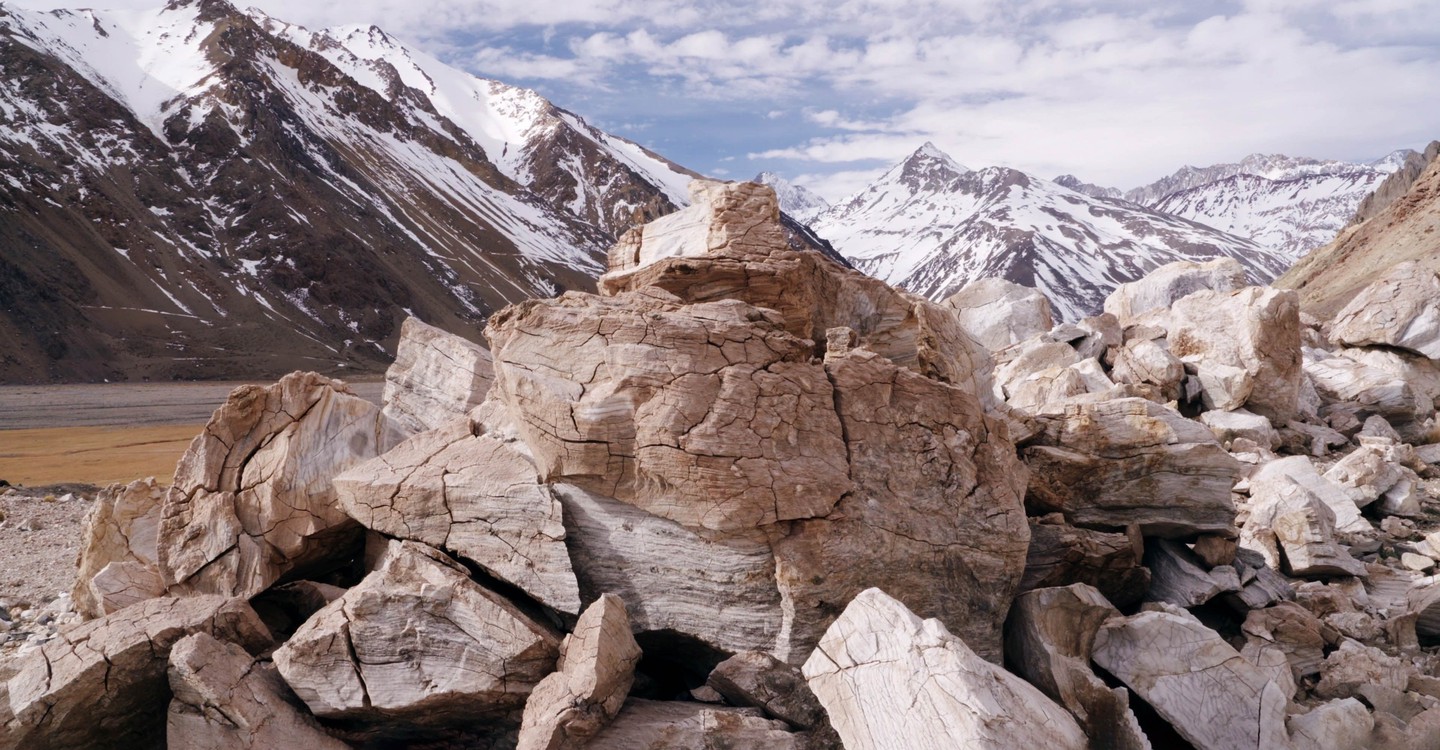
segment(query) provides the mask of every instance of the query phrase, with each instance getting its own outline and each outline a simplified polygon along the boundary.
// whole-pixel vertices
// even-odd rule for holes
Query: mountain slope
[[[772,187],[775,191],[782,211],[800,222],[809,222],[829,208],[830,204],[824,198],[802,186],[796,185],[775,173],[766,171],[759,174],[752,181]]]
[[[590,285],[616,232],[682,204],[686,172],[628,142],[603,134],[529,92],[474,78],[398,45],[377,30],[310,33],[214,0],[178,0],[159,10],[135,12],[31,11],[0,5],[0,375],[0,382],[273,375],[292,369],[378,368],[388,361],[400,320],[410,313],[475,340],[487,313],[517,299]]]
[[[1239,260],[1257,281],[1270,280],[1287,266],[1284,258],[1247,240],[1122,201],[1092,197],[1012,169],[993,167],[971,172],[928,143],[861,192],[823,214],[811,225],[861,270],[935,300],[945,298],[976,278],[996,277],[1035,287],[1049,296],[1060,318],[1072,320],[1097,312],[1107,294],[1118,284],[1138,278],[1159,265],[1178,259],[1202,260],[1226,254]]]

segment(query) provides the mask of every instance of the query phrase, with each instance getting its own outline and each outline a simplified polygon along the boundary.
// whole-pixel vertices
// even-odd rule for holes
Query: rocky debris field
[[[1440,743],[1440,427],[1436,277],[1402,264],[1328,324],[1306,315],[1293,292],[1248,285],[1234,261],[1172,264],[1115,291],[1101,316],[1056,326],[1044,296],[992,282],[936,305],[787,244],[773,191],[756,184],[694,183],[694,206],[629,231],[612,250],[599,292],[515,304],[490,318],[487,349],[409,320],[379,406],[312,372],[234,391],[180,461],[170,487],[144,480],[98,492],[84,524],[68,619],[6,654],[0,698],[0,748],[152,747],[807,748],[1434,748]]]

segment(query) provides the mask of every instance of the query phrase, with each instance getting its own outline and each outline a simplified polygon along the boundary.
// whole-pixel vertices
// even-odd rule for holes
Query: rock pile
[[[87,619],[19,658],[0,701],[0,747],[220,746],[621,748],[1292,747],[1436,746],[1440,741],[1440,584],[1435,496],[1437,364],[1422,343],[1438,302],[1377,290],[1373,304],[1396,298],[1393,317],[1369,310],[1326,332],[1302,315],[1293,293],[1248,286],[1225,264],[1171,266],[1117,292],[1099,317],[1054,327],[1045,298],[1013,285],[980,284],[940,306],[889,287],[786,241],[773,192],[759,185],[696,182],[692,207],[628,232],[612,251],[600,292],[515,304],[490,318],[487,350],[410,321],[379,409],[350,395],[343,383],[298,372],[267,388],[239,388],[184,455],[169,489],[145,481],[105,491],[90,516],[72,600]],[[1384,282],[1400,290],[1426,288],[1413,274]]]

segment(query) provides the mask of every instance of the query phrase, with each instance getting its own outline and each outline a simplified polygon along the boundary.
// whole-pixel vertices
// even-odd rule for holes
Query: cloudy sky
[[[475,73],[531,87],[605,129],[630,137],[695,170],[738,179],[768,168],[838,200],[929,139],[971,168],[1000,163],[1048,177],[1071,172],[1090,182],[1127,188],[1151,181],[1185,164],[1207,165],[1261,152],[1354,160],[1373,159],[1399,147],[1420,147],[1440,134],[1440,5],[1436,0],[1099,0],[1091,3],[1056,0],[728,0],[248,0],[276,17],[313,27],[374,22],[394,35]],[[19,6],[149,6],[162,0],[10,0]]]

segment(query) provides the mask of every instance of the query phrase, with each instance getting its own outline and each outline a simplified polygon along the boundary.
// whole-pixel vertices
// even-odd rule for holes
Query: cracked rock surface
[[[416,433],[437,428],[468,412],[483,401],[493,380],[493,368],[488,350],[472,342],[411,317],[403,322],[394,363],[387,369],[382,400],[384,414],[407,432]]]

